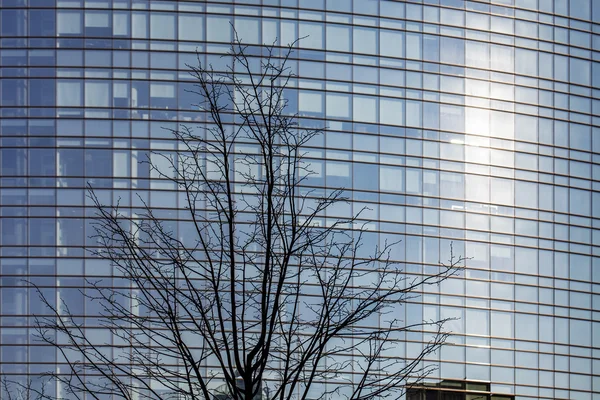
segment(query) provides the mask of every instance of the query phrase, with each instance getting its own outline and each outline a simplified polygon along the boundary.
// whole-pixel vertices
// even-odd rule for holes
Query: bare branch
[[[466,260],[450,251],[450,260],[428,274],[408,274],[392,254],[397,243],[385,243],[369,248],[365,239],[370,229],[362,211],[346,218],[335,219],[326,214],[334,205],[350,202],[342,187],[321,191],[309,185],[314,173],[308,154],[311,140],[325,131],[298,126],[298,115],[287,113],[286,90],[295,77],[286,65],[297,42],[284,49],[266,45],[259,57],[250,56],[250,50],[236,34],[229,55],[232,61],[226,72],[201,64],[189,66],[195,84],[191,92],[198,96],[197,109],[206,124],[199,127],[183,126],[170,130],[178,146],[173,152],[154,152],[148,161],[154,181],[175,189],[180,202],[178,213],[169,214],[140,200],[142,207],[131,209],[103,204],[90,187],[89,196],[96,209],[94,243],[88,250],[115,273],[111,280],[88,280],[82,297],[100,310],[92,319],[73,314],[60,297],[56,305],[37,290],[51,314],[37,319],[37,336],[42,342],[56,346],[61,357],[61,368],[48,374],[65,389],[65,393],[72,398],[187,399],[283,400],[337,397],[352,400],[399,398],[411,384],[419,383],[433,371],[426,362],[446,341],[445,319],[405,323],[397,309],[417,300],[420,293],[458,273]],[[419,354],[404,358],[388,357],[388,351],[401,342],[403,334],[425,332],[429,337]],[[98,327],[109,333],[100,340],[89,333]]]

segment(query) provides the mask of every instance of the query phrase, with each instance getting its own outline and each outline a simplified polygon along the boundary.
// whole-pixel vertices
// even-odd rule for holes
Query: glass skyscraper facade
[[[111,272],[85,252],[84,245],[93,244],[91,220],[94,211],[86,195],[86,183],[92,184],[101,201],[135,209],[145,201],[167,218],[178,219],[178,197],[173,187],[157,180],[144,161],[152,151],[169,152],[178,148],[167,129],[182,123],[202,124],[202,115],[191,105],[198,100],[186,90],[194,83],[185,64],[206,63],[223,70],[234,26],[241,40],[259,52],[261,43],[287,44],[302,36],[289,64],[298,76],[286,92],[290,112],[298,112],[302,126],[327,126],[327,133],[308,150],[316,173],[308,182],[318,188],[348,187],[353,206],[330,211],[342,217],[368,206],[364,218],[372,220],[365,246],[388,240],[403,240],[392,255],[412,273],[426,273],[448,256],[449,249],[472,258],[461,275],[443,282],[406,307],[406,322],[455,317],[447,326],[455,335],[430,362],[440,366],[431,382],[467,380],[483,390],[473,398],[572,399],[600,399],[600,274],[600,28],[600,2],[593,0],[410,0],[237,0],[201,1],[117,0],[0,0],[0,24],[0,179],[0,371],[10,377],[41,374],[61,361],[53,347],[41,346],[32,335],[33,316],[47,312],[26,280],[37,285],[50,299],[67,301],[74,316],[95,316],[94,304],[83,300],[84,276],[99,278]],[[414,355],[424,335],[413,333],[395,355]]]

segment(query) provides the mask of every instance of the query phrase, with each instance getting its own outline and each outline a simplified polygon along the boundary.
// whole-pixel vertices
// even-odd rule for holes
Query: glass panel
[[[569,3],[569,13],[572,18],[576,18],[586,20],[591,20],[591,6],[592,0],[580,0],[575,2],[571,1]]]
[[[204,17],[201,15],[187,14],[179,14],[178,33],[178,38],[181,40],[185,40],[200,41],[204,40]]]
[[[516,272],[521,273],[532,274],[536,275],[538,272],[538,251],[535,249],[531,249],[519,247],[515,247],[515,268]]]
[[[175,83],[151,83],[150,90],[151,104],[153,108],[172,109],[176,109],[177,107]]]
[[[95,82],[85,81],[85,107],[107,107],[111,104],[109,102],[110,96],[110,84],[108,81],[104,82],[99,81]],[[60,91],[59,94],[60,97]]]
[[[490,178],[485,176],[471,175],[470,174],[465,176],[466,199],[470,201],[489,202],[490,196]]]
[[[513,72],[514,68],[514,49],[513,47],[497,45],[491,45],[491,68],[505,72]]]
[[[379,166],[372,164],[358,163],[354,163],[353,166],[353,185],[354,189],[359,190],[377,190],[379,187]]]
[[[288,45],[294,42],[298,38],[297,27],[297,22],[293,21],[281,21],[281,45]]]
[[[441,42],[440,48],[444,50],[440,52],[440,61],[443,63],[455,64],[460,65],[464,65],[465,61],[465,41],[462,39],[456,39],[452,38],[442,37]],[[469,54],[474,53],[478,51],[485,51],[482,47],[478,48],[473,48],[469,47]],[[468,43],[474,43],[473,41]]]
[[[557,80],[568,81],[568,57],[558,55],[554,55],[554,78]]]
[[[1,170],[3,176],[23,176],[27,174],[27,149],[16,149],[12,148],[10,149],[2,149],[1,153]]]
[[[353,101],[353,116],[354,120],[362,122],[377,122],[377,100],[375,97],[367,96],[354,96]]]
[[[422,102],[413,100],[406,100],[406,125],[414,127],[422,127]]]
[[[457,198],[461,199],[464,198],[464,175],[456,173],[450,172],[440,171],[440,195],[444,197]]]
[[[55,83],[53,80],[39,79],[30,79],[29,82],[29,104],[32,106],[53,106],[55,103]]]
[[[396,192],[402,192],[404,189],[403,185],[404,179],[404,169],[397,167],[387,167],[381,166],[379,170],[380,188],[382,190]]]
[[[111,165],[112,167],[112,153],[110,150],[90,149],[86,149],[85,154],[85,172],[87,176],[96,177],[108,177],[112,176]]]
[[[513,247],[493,244],[491,246],[491,269],[498,271],[514,271],[514,251]]]
[[[209,15],[207,18],[207,40],[217,42],[230,43],[232,39],[232,34],[231,19],[226,17],[220,17]]]
[[[54,219],[39,218],[41,219],[36,219],[36,228],[30,230],[29,244],[35,246],[55,246],[55,241],[56,225]]]
[[[347,119],[351,117],[351,104],[350,106],[351,99],[350,95],[338,94],[327,94],[327,116],[334,118],[340,118]]]
[[[322,50],[324,47],[324,29],[323,24],[316,23],[300,22],[299,30],[299,34],[302,39],[300,40],[299,45],[301,47],[305,47],[309,48]]]
[[[82,13],[78,11],[57,11],[57,33],[59,36],[68,35],[78,35],[82,33]]]
[[[406,35],[406,58],[413,59],[422,59],[421,50],[421,41],[422,35],[417,33],[412,33],[408,32]]]
[[[538,59],[537,52],[518,48],[515,51],[515,72],[520,74],[531,75],[537,76],[538,73],[537,66]]]
[[[132,12],[132,36],[135,38],[148,38],[148,14],[141,12]]]
[[[113,35],[116,36],[126,37],[130,35],[130,17],[129,13],[121,12],[113,12]]]
[[[491,111],[491,122],[490,120],[491,136],[509,139],[514,139],[514,114],[496,111]]]
[[[378,48],[377,43],[377,31],[371,28],[362,28],[354,27],[353,32],[353,51],[359,53],[376,54]],[[391,43],[395,46],[401,46],[401,42],[395,41]],[[392,55],[385,53],[381,55]],[[382,37],[382,41],[384,40]]]
[[[57,153],[57,171],[59,176],[81,176],[84,170],[83,157],[83,151],[80,149],[59,149]]]
[[[423,59],[426,61],[439,62],[440,58],[440,39],[438,36],[428,35],[423,35]],[[446,51],[446,49],[443,50]]]
[[[150,29],[151,27],[150,36],[153,39],[175,39],[176,31],[176,22],[175,15],[158,13],[154,12],[150,14]]]
[[[242,42],[246,44],[262,44],[260,37],[260,28],[258,19],[236,17],[235,22],[235,27],[238,35]]]
[[[571,213],[589,216],[591,215],[591,194],[589,191],[571,188],[569,190],[569,195],[570,211]]]
[[[440,107],[440,126],[444,127],[445,130],[460,132],[465,132],[465,111],[464,107],[441,104]]]
[[[27,81],[23,79],[4,79],[2,82],[2,93],[1,100],[3,106],[25,106],[27,103]]]
[[[323,100],[324,98],[323,93],[318,92],[306,91],[300,91],[299,96],[299,112],[306,115],[323,116]]]
[[[515,313],[515,338],[525,340],[538,340],[538,319],[526,314]]]
[[[421,194],[422,190],[422,171],[417,169],[407,168],[406,171],[406,192],[408,193]]]
[[[397,125],[404,125],[404,101],[402,100],[380,98],[380,123],[384,124]]]
[[[2,246],[22,246],[27,244],[27,220],[22,218],[11,218],[3,217],[2,224]]]
[[[520,181],[515,181],[515,205],[521,207],[536,208],[538,207],[537,200],[538,191],[536,183]]]
[[[32,36],[50,37],[55,35],[55,27],[56,23],[55,14],[54,10],[35,10],[33,9],[29,11],[29,34]]]
[[[569,265],[569,269],[570,271],[569,276],[571,279],[589,282],[591,278],[591,259],[589,256],[574,254],[570,254]]]
[[[53,176],[55,173],[55,150],[51,149],[30,149],[29,170],[29,174],[33,176]]]
[[[437,103],[423,102],[423,127],[426,129],[439,129],[440,123],[440,117],[439,104]]]
[[[487,43],[471,41],[466,41],[466,65],[471,67],[482,68],[486,69],[489,68],[489,59],[490,55],[489,44]]]
[[[590,61],[574,58],[570,58],[570,81],[577,84],[589,86],[591,83],[591,75],[590,70],[591,65]]]
[[[326,46],[327,50],[334,51],[345,51],[343,52],[351,51],[351,27],[347,27],[345,26],[328,24],[326,27]]]
[[[91,12],[89,11],[85,13],[85,34],[88,36],[96,36],[100,37],[105,36],[111,36],[112,32],[110,13],[106,12]]]
[[[466,334],[485,335],[489,335],[489,311],[485,310],[466,309]]]
[[[72,106],[76,107],[78,106],[82,106],[82,82],[78,81],[58,81],[57,86],[57,106]]]

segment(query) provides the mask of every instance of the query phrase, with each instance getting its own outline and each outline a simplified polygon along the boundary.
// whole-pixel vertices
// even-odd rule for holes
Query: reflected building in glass
[[[152,151],[169,152],[177,146],[166,129],[197,119],[187,65],[201,61],[223,69],[234,26],[245,43],[258,46],[263,43],[287,44],[303,36],[289,65],[299,74],[286,94],[291,112],[299,113],[303,126],[328,126],[327,134],[308,151],[317,172],[309,181],[314,187],[349,187],[354,210],[370,207],[364,217],[373,220],[365,246],[388,240],[403,240],[392,255],[412,273],[424,273],[448,257],[451,242],[455,253],[472,257],[463,273],[434,288],[405,309],[407,322],[457,316],[448,326],[455,334],[431,362],[439,366],[430,383],[464,381],[460,387],[484,387],[485,398],[546,399],[599,399],[600,393],[600,299],[600,61],[600,2],[593,0],[384,0],[245,0],[193,1],[97,0],[3,0],[0,8],[1,270],[0,369],[9,376],[37,375],[60,361],[54,348],[41,346],[32,336],[33,316],[46,312],[34,291],[22,282],[29,279],[54,301],[67,300],[74,315],[92,316],[98,311],[82,297],[83,275],[98,277],[111,272],[85,252],[84,245],[93,243],[86,182],[94,186],[103,203],[120,200],[122,207],[141,207],[141,199],[160,209],[165,218],[177,218],[178,196],[172,187],[156,181],[144,161]],[[425,334],[409,334],[398,356],[416,354]],[[332,211],[342,216],[353,213],[350,208]]]

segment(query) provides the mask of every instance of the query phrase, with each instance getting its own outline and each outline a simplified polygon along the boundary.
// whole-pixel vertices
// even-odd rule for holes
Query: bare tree
[[[38,333],[42,341],[56,346],[64,364],[51,374],[68,397],[83,398],[162,399],[365,399],[400,398],[408,384],[423,380],[434,368],[423,360],[437,350],[448,337],[443,319],[407,324],[400,315],[403,306],[430,285],[435,285],[457,272],[465,258],[453,256],[429,275],[407,275],[390,254],[396,243],[366,246],[364,238],[370,228],[361,211],[348,218],[334,218],[331,206],[347,202],[343,188],[310,188],[311,177],[316,173],[306,152],[312,139],[324,133],[322,129],[302,129],[295,114],[287,113],[285,91],[295,78],[286,64],[294,46],[284,51],[265,45],[262,56],[250,56],[250,50],[237,39],[232,43],[228,72],[221,73],[201,64],[190,66],[198,99],[199,116],[207,121],[202,128],[183,127],[172,131],[179,147],[173,153],[155,152],[149,161],[155,180],[168,189],[177,191],[180,211],[171,219],[160,210],[145,203],[143,210],[135,210],[104,204],[90,191],[97,213],[95,221],[97,246],[89,250],[96,256],[109,261],[117,273],[113,280],[87,281],[86,298],[100,307],[95,323],[111,336],[92,334],[84,319],[72,315],[66,302],[60,300],[55,308],[46,300],[54,315],[38,319]],[[419,355],[401,358],[388,355],[402,340],[404,332],[427,331]]]

